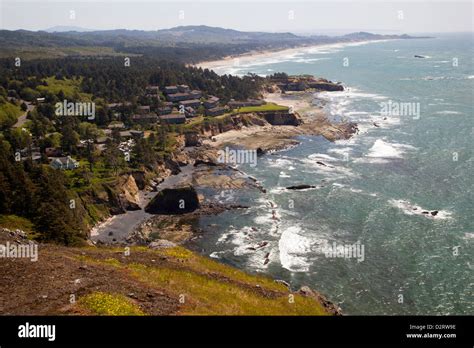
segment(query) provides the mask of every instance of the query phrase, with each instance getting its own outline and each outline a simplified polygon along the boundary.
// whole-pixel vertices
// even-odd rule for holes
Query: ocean
[[[250,272],[261,273],[290,282],[295,289],[305,284],[319,291],[341,307],[345,314],[441,314],[474,314],[473,288],[474,246],[474,181],[473,173],[474,107],[473,34],[433,34],[431,39],[401,40],[310,48],[245,61],[237,66],[231,61],[215,70],[219,73],[244,74],[248,72],[264,75],[280,72],[291,74],[310,74],[342,82],[346,88],[343,92],[316,93],[315,98],[322,99],[328,115],[333,118],[344,118],[358,123],[360,132],[352,138],[332,143],[319,136],[300,136],[300,146],[259,157],[256,166],[240,165],[240,169],[259,180],[268,193],[229,191],[215,196],[217,200],[251,205],[247,211],[238,210],[201,218],[200,226],[205,232],[191,247],[219,260]],[[286,190],[285,186],[308,184],[317,187],[305,190]]]

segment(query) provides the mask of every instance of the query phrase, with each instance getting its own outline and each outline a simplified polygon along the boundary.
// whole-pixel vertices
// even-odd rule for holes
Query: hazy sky
[[[249,31],[288,31],[298,33],[315,33],[332,34],[364,30],[382,33],[407,33],[473,31],[473,6],[471,1],[438,1],[434,0],[414,1],[340,1],[336,0],[280,1],[211,1],[207,0],[187,1],[134,1],[130,0],[110,1],[71,1],[49,0],[34,1],[10,0],[0,0],[0,28],[12,30],[16,29],[41,30],[56,26],[74,26],[92,29],[115,29],[119,28],[153,30],[183,25],[207,25]]]

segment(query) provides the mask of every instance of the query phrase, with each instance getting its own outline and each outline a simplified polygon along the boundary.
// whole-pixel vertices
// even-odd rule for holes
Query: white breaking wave
[[[451,115],[455,115],[462,114],[461,112],[448,110],[442,110],[444,111],[439,111],[434,113],[436,114]]]
[[[377,139],[373,145],[370,149],[366,157],[381,158],[402,158],[403,153],[407,150],[415,150],[416,148],[410,145],[395,143],[388,143],[381,139]]]
[[[283,232],[278,243],[280,258],[280,262],[283,268],[293,272],[307,272],[311,263],[309,261],[307,255],[311,250],[311,240],[308,238],[301,235],[301,228],[298,226],[293,226],[283,230]]]
[[[428,210],[421,207],[417,205],[413,204],[406,200],[398,200],[392,199],[388,201],[390,205],[400,209],[407,215],[416,215],[423,216],[430,219],[450,219],[453,213],[445,210]]]

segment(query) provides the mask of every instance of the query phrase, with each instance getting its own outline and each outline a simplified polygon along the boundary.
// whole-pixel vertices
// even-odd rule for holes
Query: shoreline
[[[314,91],[303,91],[305,92],[275,93],[266,93],[264,97],[265,102],[275,103],[293,108],[297,116],[302,120],[302,124],[296,126],[286,125],[276,126],[268,124],[264,125],[252,125],[243,127],[239,129],[233,129],[217,134],[210,139],[203,139],[202,144],[207,147],[203,152],[208,153],[216,152],[227,146],[234,146],[256,151],[261,154],[268,154],[298,146],[300,142],[297,137],[303,135],[319,135],[332,142],[341,139],[347,139],[353,135],[351,126],[349,122],[336,123],[329,120],[322,107],[313,104],[313,100],[318,99]],[[109,244],[124,243],[128,244],[127,239],[136,233],[150,221],[154,219],[155,215],[143,212],[144,207],[156,193],[143,190],[140,194],[142,198],[140,205],[143,209],[136,211],[127,211],[123,214],[113,215],[93,226],[89,233],[89,239],[94,243]],[[170,175],[158,185],[157,189],[172,188],[185,181],[189,181],[196,176],[198,182],[203,183],[203,187],[209,187],[229,184],[223,177],[232,178],[232,174],[220,174],[212,178],[200,176],[200,168],[188,165],[182,168],[182,172]],[[208,169],[216,168],[207,164]],[[120,230],[124,228],[128,229],[125,233]],[[180,220],[180,215],[176,215],[176,220]],[[239,188],[245,188],[244,184]],[[241,173],[247,177],[246,173]],[[223,185],[222,189],[226,189]]]
[[[220,59],[208,61],[204,61],[193,64],[189,64],[192,66],[212,70],[219,68],[228,67],[233,60],[238,59],[238,62],[233,62],[237,66],[243,63],[257,59],[271,58],[274,56],[279,56],[283,55],[296,54],[300,52],[305,53],[305,51],[309,51],[317,49],[324,49],[339,48],[363,45],[379,42],[385,42],[398,39],[382,39],[380,40],[371,40],[355,41],[332,43],[328,44],[326,43],[311,45],[306,45],[290,48],[267,50],[255,50],[240,54],[227,56]]]

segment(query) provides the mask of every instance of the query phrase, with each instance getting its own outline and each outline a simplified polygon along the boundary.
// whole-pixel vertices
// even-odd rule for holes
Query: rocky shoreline
[[[143,210],[146,214],[134,225],[133,229],[119,238],[108,233],[108,239],[96,238],[101,235],[100,226],[95,228],[95,244],[140,245],[152,248],[167,248],[186,244],[205,232],[198,227],[199,217],[206,215],[216,215],[230,209],[245,209],[249,207],[236,204],[222,204],[214,201],[202,193],[202,188],[216,192],[233,189],[254,189],[265,193],[265,189],[255,179],[227,164],[220,163],[217,159],[219,150],[225,147],[232,147],[255,151],[260,155],[299,145],[299,141],[294,138],[300,135],[321,135],[329,141],[348,138],[357,133],[357,125],[349,122],[334,123],[327,118],[321,106],[313,106],[314,91],[288,93],[267,93],[265,97],[267,101],[290,107],[295,111],[289,116],[273,115],[270,120],[274,122],[277,116],[279,125],[270,124],[268,117],[254,113],[246,116],[253,121],[245,127],[242,115],[232,119],[232,125],[218,134],[214,131],[198,136],[197,146],[187,147],[183,139],[179,152],[174,155],[175,162],[163,177],[153,179],[150,183],[141,182],[137,186],[136,173],[122,180],[121,195],[128,204],[126,210]],[[305,292],[305,296],[310,296],[322,303],[334,314],[341,314],[340,309],[318,293],[308,288]],[[169,209],[178,205],[180,198],[190,204],[181,211],[177,208]],[[304,187],[295,186],[294,189],[301,189]]]

